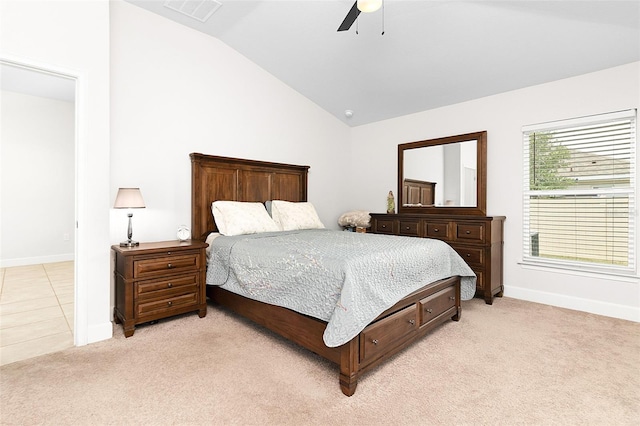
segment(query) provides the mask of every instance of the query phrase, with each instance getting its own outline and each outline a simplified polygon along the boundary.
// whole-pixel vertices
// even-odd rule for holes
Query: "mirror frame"
[[[398,205],[397,209],[399,214],[426,214],[467,215],[486,216],[486,173],[487,131],[476,132],[421,141],[406,143],[398,145],[398,186],[397,191]],[[476,156],[477,164],[477,175],[476,190],[477,200],[476,207],[436,206],[403,206],[404,201],[402,197],[404,176],[403,172],[404,156],[405,151],[418,148],[435,146],[470,141],[477,140],[477,152]]]

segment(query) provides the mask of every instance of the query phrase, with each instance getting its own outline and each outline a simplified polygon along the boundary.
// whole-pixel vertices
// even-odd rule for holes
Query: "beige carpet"
[[[503,297],[490,306],[477,299],[463,304],[462,321],[447,323],[417,344],[361,378],[354,397],[344,397],[339,388],[336,366],[212,305],[205,319],[191,314],[138,328],[132,338],[124,339],[120,325],[114,328],[114,339],[2,366],[0,415],[2,425],[89,425],[274,424],[433,425],[552,425],[640,425],[640,324],[510,299]]]

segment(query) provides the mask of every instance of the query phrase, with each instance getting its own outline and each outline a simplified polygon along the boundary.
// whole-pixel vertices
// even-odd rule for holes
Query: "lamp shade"
[[[357,0],[357,9],[365,13],[374,12],[381,8],[382,2],[382,0]]]
[[[114,208],[145,208],[144,201],[139,188],[119,188],[114,205]]]

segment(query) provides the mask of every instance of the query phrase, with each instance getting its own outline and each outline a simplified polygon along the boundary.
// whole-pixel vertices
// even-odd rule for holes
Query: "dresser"
[[[196,310],[201,318],[205,316],[207,307],[205,289],[206,254],[205,250],[208,244],[200,241],[188,241],[182,242],[176,241],[141,243],[135,247],[121,247],[117,245],[111,246],[115,257],[114,277],[115,281],[115,296],[114,321],[118,324],[123,324],[125,337],[133,336],[136,325]]]
[[[502,297],[503,291],[503,230],[504,216],[465,216],[434,214],[371,214],[371,232],[375,233],[439,239],[445,241],[454,248],[473,270],[477,274],[476,297],[482,297],[487,304],[492,304],[494,296]]]

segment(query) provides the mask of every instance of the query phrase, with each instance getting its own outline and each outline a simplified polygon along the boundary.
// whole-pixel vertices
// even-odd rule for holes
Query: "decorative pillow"
[[[218,229],[221,234],[226,236],[230,236],[268,232],[275,232],[280,231],[279,227],[269,215],[262,203],[256,202],[216,201],[212,203],[212,212]]]
[[[292,202],[277,200],[273,200],[270,204],[271,215],[274,221],[279,225],[281,230],[287,231],[290,230],[313,229],[326,228],[320,220],[314,207],[310,202]]]
[[[370,228],[370,215],[368,211],[358,210],[352,210],[354,211],[349,211],[341,215],[338,220],[338,225],[345,227],[361,227]]]

